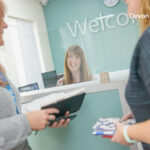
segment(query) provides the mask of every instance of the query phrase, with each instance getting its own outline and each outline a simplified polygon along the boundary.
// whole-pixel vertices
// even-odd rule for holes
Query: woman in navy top
[[[128,103],[136,120],[137,124],[126,127],[118,123],[117,122],[117,126],[116,133],[112,139],[112,142],[117,142],[121,144],[127,145],[131,144],[135,142],[135,140],[136,140],[144,143],[142,143],[144,150],[150,150],[150,117],[150,0],[123,0],[126,2],[128,9],[128,13],[129,17],[133,16],[137,18],[138,18],[140,25],[142,34],[136,46],[132,57],[130,69],[130,74],[128,82],[126,88],[125,95]]]

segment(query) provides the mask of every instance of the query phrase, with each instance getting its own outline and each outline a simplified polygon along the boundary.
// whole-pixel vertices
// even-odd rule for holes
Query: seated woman
[[[92,76],[89,69],[88,65],[87,65],[83,50],[82,49],[80,46],[77,45],[73,46],[69,47],[69,48],[66,53],[65,59],[64,70],[64,77],[58,80],[57,83],[58,86],[63,85],[71,84],[76,83],[88,81],[92,80]]]

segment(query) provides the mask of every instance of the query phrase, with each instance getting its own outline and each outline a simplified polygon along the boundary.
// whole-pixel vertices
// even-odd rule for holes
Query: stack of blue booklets
[[[110,138],[112,138],[115,133],[116,129],[116,122],[119,122],[125,125],[127,125],[134,124],[135,122],[135,120],[134,119],[130,119],[126,121],[121,121],[121,119],[119,118],[100,118],[93,127],[93,131],[94,130],[92,134],[95,135],[99,135],[103,137]]]

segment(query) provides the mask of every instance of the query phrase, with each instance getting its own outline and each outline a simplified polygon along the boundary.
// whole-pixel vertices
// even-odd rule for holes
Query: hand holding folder
[[[50,124],[53,124],[54,122],[58,122],[63,119],[66,120],[68,119],[73,120],[77,115],[76,113],[79,111],[82,105],[85,95],[85,89],[83,88],[69,92],[63,93],[57,97],[53,98],[53,100],[46,99],[48,100],[44,101],[40,104],[41,108],[42,109],[51,108],[55,108],[59,110],[61,112],[58,114],[53,114],[57,117],[56,118],[55,120],[50,120]],[[68,110],[69,111],[69,115],[67,116],[65,116],[65,114]]]
[[[58,109],[60,113],[58,114],[52,114],[55,115],[56,117],[55,121],[50,119],[50,126],[51,124],[53,128],[53,123],[58,124],[59,124],[59,121],[66,120],[68,119],[73,120],[77,115],[77,113],[80,109],[82,105],[85,95],[85,88],[79,88],[81,89],[74,90],[70,92],[63,92],[50,94],[46,96],[39,98],[35,100],[30,103],[24,105],[24,110],[26,110],[26,112],[37,110],[39,110],[49,108],[54,108]],[[69,114],[66,115],[66,112],[69,111]]]

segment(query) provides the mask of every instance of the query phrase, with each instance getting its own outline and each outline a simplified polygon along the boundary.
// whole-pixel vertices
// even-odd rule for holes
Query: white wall
[[[35,0],[5,0],[8,7],[8,16],[11,16],[23,19],[29,20],[35,22],[35,24],[37,27],[38,32],[39,36],[39,38],[42,50],[43,58],[45,67],[45,71],[42,67],[42,72],[51,70],[55,69],[53,67],[53,63],[51,53],[50,46],[48,38],[47,32],[44,15],[42,6]]]
[[[14,52],[12,51],[12,47],[17,48],[19,44],[15,46],[14,47],[13,41],[10,36],[10,29],[12,26],[12,22],[8,22],[10,18],[14,18],[23,20],[27,20],[33,22],[36,31],[37,43],[39,48],[38,51],[40,62],[41,73],[42,72],[44,72],[54,70],[54,67],[51,53],[50,44],[48,38],[48,36],[46,26],[43,9],[40,3],[36,0],[5,0],[6,6],[6,21],[8,25],[8,29],[6,30],[4,35],[5,45],[4,47],[0,47],[0,63],[2,63],[6,69],[7,73],[7,74],[17,87],[21,85],[22,87],[22,85],[19,79],[19,74],[17,68],[18,63],[16,61]],[[14,37],[15,39],[15,34]],[[18,55],[19,57],[19,52]]]

